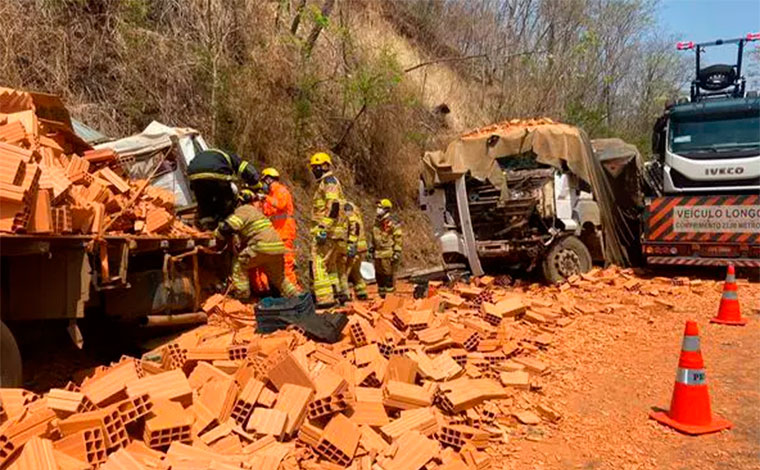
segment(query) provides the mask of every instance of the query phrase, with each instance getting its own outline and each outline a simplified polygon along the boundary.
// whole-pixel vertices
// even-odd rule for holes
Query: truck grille
[[[729,180],[720,180],[698,181],[690,179],[681,173],[674,169],[671,169],[670,172],[674,185],[679,188],[703,188],[707,189],[717,187],[760,186],[760,177]]]

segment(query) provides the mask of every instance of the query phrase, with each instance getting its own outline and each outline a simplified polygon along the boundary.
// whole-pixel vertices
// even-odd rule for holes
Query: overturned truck
[[[635,252],[636,228],[614,202],[613,188],[622,168],[636,168],[641,160],[636,152],[614,152],[615,158],[603,166],[589,139],[581,129],[546,119],[504,122],[472,131],[451,142],[445,151],[427,152],[424,157],[420,191],[420,204],[432,223],[448,267],[465,267],[476,275],[505,268],[528,270],[539,268],[548,282],[559,282],[590,269],[594,263],[612,262],[625,265],[630,263],[629,251]]]

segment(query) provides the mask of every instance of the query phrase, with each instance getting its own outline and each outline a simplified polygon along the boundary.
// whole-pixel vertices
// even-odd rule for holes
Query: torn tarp
[[[465,134],[450,143],[445,152],[427,152],[423,158],[423,181],[427,187],[455,180],[466,173],[480,181],[487,181],[505,194],[506,180],[497,161],[500,158],[530,153],[534,154],[538,163],[549,165],[559,169],[567,168],[586,182],[590,182],[587,167],[590,157],[589,150],[584,142],[585,136],[581,130],[573,126],[557,123],[548,118],[507,121],[478,129]]]
[[[611,217],[613,221],[613,226],[620,244],[624,251],[619,254],[630,264],[639,264],[642,260],[640,239],[641,225],[641,214],[643,206],[643,198],[640,181],[643,168],[643,161],[638,150],[635,146],[617,138],[607,138],[591,140],[594,151],[603,170],[600,175],[604,180],[611,194],[611,198],[614,202],[611,207]]]

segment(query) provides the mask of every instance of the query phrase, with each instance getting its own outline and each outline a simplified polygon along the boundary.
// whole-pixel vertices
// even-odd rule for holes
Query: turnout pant
[[[378,286],[378,292],[380,296],[384,298],[386,294],[391,293],[395,291],[395,271],[396,265],[391,258],[375,258],[374,261],[375,271],[375,275]]]
[[[249,269],[254,268],[261,268],[266,275],[270,283],[279,291],[281,296],[286,297],[293,297],[299,293],[298,289],[285,277],[284,270],[284,259],[282,254],[267,254],[259,252],[246,248],[239,253],[233,261],[232,272],[233,286],[237,295],[243,298],[250,298],[250,285],[248,273]]]
[[[288,251],[283,255],[284,259],[284,266],[285,276],[294,286],[300,290],[300,284],[297,278],[296,267],[296,261],[295,250],[293,240],[283,240],[284,245]],[[253,269],[248,273],[255,292],[265,292],[269,290],[268,279],[261,269]]]
[[[333,288],[336,296],[345,298],[346,299],[350,298],[350,292],[348,284],[348,269],[347,244],[345,240],[340,240],[337,242],[336,267],[335,275],[336,273],[337,282],[333,283]]]
[[[234,209],[235,197],[231,185],[229,181],[209,179],[199,179],[190,182],[191,189],[195,195],[197,201],[198,207],[196,219],[196,224],[201,228],[207,230],[214,230],[216,226],[223,218],[222,214],[228,214]]]
[[[353,284],[353,288],[357,298],[362,300],[367,298],[366,284],[361,274],[361,264],[366,252],[361,252],[348,259],[347,279]]]
[[[338,276],[336,266],[336,260],[338,248],[338,242],[332,238],[319,243],[315,241],[312,245],[312,274],[314,286],[314,290],[317,304],[322,305],[334,304],[335,298],[333,288],[333,278],[336,285],[338,284]]]

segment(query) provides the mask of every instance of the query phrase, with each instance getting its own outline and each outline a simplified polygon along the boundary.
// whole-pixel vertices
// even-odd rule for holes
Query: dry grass
[[[363,206],[370,226],[372,205],[379,196],[392,198],[411,225],[407,262],[421,265],[435,259],[436,248],[415,209],[419,159],[431,134],[431,118],[418,94],[419,84],[397,74],[400,61],[391,41],[364,33],[373,11],[347,4],[336,9],[310,57],[305,57],[302,42],[316,22],[315,9],[321,2],[309,2],[297,35],[289,34],[294,11],[280,13],[282,27],[275,26],[277,2],[201,0],[27,2],[23,0],[10,0],[0,5],[0,84],[62,95],[75,117],[111,136],[124,136],[139,131],[154,119],[171,125],[197,127],[212,144],[235,151],[262,167],[274,166],[284,173],[297,201],[300,239],[306,240],[313,182],[306,164],[307,157],[316,150],[341,148],[335,156],[337,171],[351,199]],[[302,267],[307,266],[307,243],[300,243],[299,255]],[[393,32],[384,22],[381,36]]]
[[[319,13],[328,0],[308,0],[295,35],[290,33],[298,0],[69,0],[49,1],[5,0],[0,7],[0,84],[63,95],[74,116],[109,135],[120,136],[140,131],[153,120],[199,129],[213,145],[237,152],[261,167],[274,166],[286,175],[297,202],[301,236],[305,237],[312,185],[305,160],[316,150],[333,150],[339,175],[350,198],[364,207],[368,226],[372,201],[389,196],[398,207],[407,226],[407,263],[420,265],[437,260],[437,251],[423,217],[415,211],[420,159],[425,150],[442,148],[456,133],[497,119],[544,114],[581,123],[608,118],[598,113],[605,86],[593,48],[578,38],[591,27],[583,15],[605,22],[598,34],[609,34],[636,2],[623,0],[623,9],[594,8],[585,2],[556,2],[556,8],[540,9],[537,1],[511,0],[514,18],[528,18],[533,30],[517,35],[514,22],[497,19],[503,0],[472,0],[467,2],[414,0],[371,0],[337,1],[328,18]],[[510,53],[543,48],[547,39],[539,34],[546,24],[553,24],[560,39],[553,59],[541,55],[510,59]],[[643,110],[630,127],[643,128],[667,88],[664,80],[647,99],[639,98],[635,108]],[[625,117],[620,104],[631,97],[618,90],[612,107],[616,118]],[[632,82],[631,76],[613,76],[615,91],[634,83],[637,90],[646,85]],[[437,63],[436,59],[472,55],[481,53],[481,59]],[[311,51],[305,44],[317,25],[324,25]],[[452,111],[444,116],[434,110],[443,103]],[[406,73],[408,68],[430,61],[435,62]],[[303,245],[299,258],[308,259]]]

